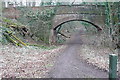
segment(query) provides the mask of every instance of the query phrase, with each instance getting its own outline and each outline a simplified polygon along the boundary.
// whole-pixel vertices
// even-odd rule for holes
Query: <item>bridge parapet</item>
[[[79,14],[64,14],[60,15],[56,15],[53,20],[52,23],[53,21],[53,30],[56,26],[57,27],[66,22],[72,21],[76,21],[85,20],[95,23],[101,26],[103,26],[103,25],[105,21],[105,15],[93,15]]]
[[[57,14],[64,14],[68,13],[66,14],[71,13],[69,14],[74,13],[82,13],[86,14],[84,13],[89,14],[94,14],[101,15],[105,15],[105,6],[89,5],[75,5],[73,6],[61,6],[57,8]]]
[[[74,5],[70,6],[66,5],[62,5],[60,6],[46,6],[36,7],[32,7],[30,8],[34,11],[42,11],[46,9],[51,9],[57,7],[56,9],[57,9],[56,15],[57,13],[57,15],[66,14],[87,14],[92,15],[90,14],[99,15],[106,15],[104,14],[105,12],[105,7],[103,6],[87,5]],[[2,13],[3,11],[3,16],[10,18],[18,18],[20,16],[21,12],[20,10],[15,7],[9,7],[7,8],[3,8]],[[9,13],[11,14],[8,14]],[[12,15],[13,14],[15,15]]]

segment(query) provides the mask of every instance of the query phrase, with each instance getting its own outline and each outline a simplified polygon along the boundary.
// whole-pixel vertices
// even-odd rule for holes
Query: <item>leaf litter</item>
[[[0,46],[0,74],[1,78],[8,78],[12,77],[21,78],[43,78],[47,75],[46,74],[51,68],[54,64],[55,60],[54,62],[55,56],[56,58],[58,54],[59,56],[60,51],[66,47],[64,46],[60,46],[57,48],[49,50],[47,50],[39,48],[35,48],[29,47],[27,48],[23,47],[23,48],[10,45],[6,45],[4,46]]]

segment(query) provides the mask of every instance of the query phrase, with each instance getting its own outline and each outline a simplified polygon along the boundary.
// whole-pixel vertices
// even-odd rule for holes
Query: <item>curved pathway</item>
[[[49,73],[48,77],[51,78],[108,78],[108,73],[100,70],[93,66],[86,63],[81,58],[80,60],[78,55],[77,54],[77,50],[79,49],[79,45],[80,47],[83,43],[80,38],[81,33],[77,33],[79,34],[74,35],[74,37],[72,37],[72,38],[68,43],[67,41],[67,46],[68,46],[60,56],[58,57],[54,67],[52,69]]]

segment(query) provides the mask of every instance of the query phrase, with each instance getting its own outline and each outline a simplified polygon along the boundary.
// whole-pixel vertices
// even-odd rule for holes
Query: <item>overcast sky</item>
[[[50,1],[55,2],[53,3],[60,2],[68,2],[72,3],[73,2],[78,2],[76,3],[80,2],[78,3],[85,2],[105,2],[103,1],[112,2],[116,2],[120,1],[120,0],[3,0],[1,1],[8,2],[14,2],[12,3],[17,2],[19,4],[21,1],[23,5],[26,5],[26,2],[36,2],[36,6],[39,6],[41,2],[42,1],[46,1],[44,2]],[[9,5],[5,4],[6,7]]]
[[[120,0],[51,0],[54,2],[58,1],[59,2],[74,2],[72,1],[79,2],[83,2],[81,1],[88,2],[96,2],[94,1],[99,2],[103,2],[104,1],[113,2],[111,1],[116,2],[120,1]],[[17,1],[15,2],[22,2],[20,1],[25,2],[27,1],[28,3],[29,1],[31,2],[35,1],[36,2],[41,2],[41,0],[4,0],[3,1],[9,2],[7,1],[13,2]],[[42,0],[43,1],[51,1],[49,0]]]

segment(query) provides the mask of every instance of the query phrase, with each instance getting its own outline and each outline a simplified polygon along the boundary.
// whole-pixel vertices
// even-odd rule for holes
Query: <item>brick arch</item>
[[[55,30],[61,25],[68,22],[75,21],[80,21],[88,23],[92,25],[99,31],[101,31],[103,29],[94,23],[86,20],[75,19],[71,19],[73,20],[67,20],[60,23],[55,27],[52,29]]]
[[[105,16],[95,15],[85,15],[87,18],[86,20],[84,16],[84,15],[80,14],[62,14],[60,15],[56,15],[53,20],[53,25],[52,23],[53,27],[53,30],[57,29],[59,26],[65,23],[72,21],[82,21],[88,23],[92,25],[96,28],[97,28],[98,32],[99,31],[103,29],[97,25],[95,21],[97,20],[101,21],[99,20],[103,20],[103,21],[105,20],[101,18]]]
[[[72,21],[82,21],[88,23],[92,25],[99,31],[100,31],[103,29],[94,23],[96,23],[96,20],[100,20],[98,22],[102,20],[103,22],[104,20],[104,16],[96,15],[85,15],[87,18],[88,19],[85,19],[84,15],[80,14],[62,14],[54,16],[53,20],[52,23],[53,21],[52,28],[50,34],[49,42],[52,44],[55,44],[56,42],[57,33],[56,30],[59,26],[65,23]]]

